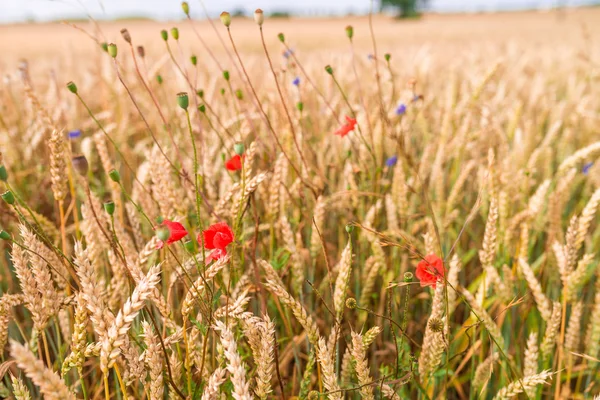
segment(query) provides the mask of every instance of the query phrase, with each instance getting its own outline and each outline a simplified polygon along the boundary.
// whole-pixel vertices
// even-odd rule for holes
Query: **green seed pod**
[[[197,57],[194,55],[193,54],[190,58],[192,65],[196,66],[197,64]]]
[[[386,53],[384,56],[384,57],[387,63],[388,62],[389,62],[391,58],[391,54],[390,53]]]
[[[171,35],[175,41],[179,39],[179,33],[178,28],[174,27],[172,28],[171,29]]]
[[[168,32],[165,30],[161,30],[160,34],[161,34],[162,39],[166,42],[168,39]]]
[[[78,89],[75,83],[71,81],[69,81],[66,86],[67,86],[68,90],[72,93],[77,94]]]
[[[4,201],[8,204],[12,206],[15,202],[14,194],[9,190],[8,190],[1,195],[1,196]]]
[[[351,234],[354,230],[354,226],[349,224],[345,226],[345,229],[348,234]]]
[[[303,110],[303,102],[299,102],[296,105],[296,109],[297,107],[298,111],[302,112]]]
[[[162,84],[163,83],[163,79],[161,75],[157,75],[156,79],[157,79],[158,84]]]
[[[204,91],[201,89],[196,92],[196,93],[199,98],[203,98],[204,96]]]
[[[347,25],[345,29],[347,37],[350,39],[354,38],[353,37],[353,27],[351,25]]]
[[[202,113],[205,113],[206,112],[206,108],[204,104],[202,104],[198,106],[198,110]]]
[[[164,241],[168,240],[168,239],[170,236],[170,231],[168,228],[164,227],[156,230],[156,235],[159,240]]]
[[[190,240],[184,243],[184,247],[188,253],[193,253],[194,251],[194,242]]]
[[[226,81],[229,81],[230,77],[229,71],[228,70],[224,70],[223,72],[223,76]]]
[[[180,107],[186,111],[189,105],[189,101],[188,94],[185,92],[181,92],[177,94],[177,102]]]
[[[181,5],[182,9],[184,13],[184,14],[189,16],[189,6],[188,2],[182,2]]]
[[[245,151],[245,147],[243,143],[237,143],[235,144],[234,145],[234,150],[237,155],[243,155],[244,151]]]
[[[349,297],[351,298],[347,298],[345,304],[347,308],[351,309],[355,309],[357,306],[357,302],[355,298]]]
[[[326,72],[330,75],[333,75],[333,70],[331,66],[329,65],[328,64],[325,68]]]
[[[225,94],[225,88],[221,88],[220,90],[220,94],[224,96]]]
[[[106,52],[108,52],[108,44],[106,42],[102,42],[100,45],[102,49]]]
[[[278,40],[279,38],[280,42],[284,43],[285,41],[285,37],[283,33],[279,33],[278,36]]]
[[[112,169],[108,174],[111,180],[117,183],[119,183],[121,179],[120,173],[115,169]]]
[[[413,278],[413,273],[409,272],[406,272],[404,275],[404,281],[407,282],[411,282]]]
[[[0,180],[6,182],[8,178],[8,174],[6,169],[4,165],[0,165]]]
[[[115,205],[113,201],[108,201],[103,204],[104,208],[104,209],[107,213],[108,214],[112,216],[114,213],[115,209]]]
[[[11,235],[7,232],[3,230],[0,230],[0,239],[5,240],[9,240],[11,239]]]
[[[220,14],[220,19],[224,26],[229,27],[231,23],[231,17],[229,12],[225,12],[225,11]]]
[[[112,58],[116,58],[117,54],[118,53],[116,44],[112,43],[111,42],[108,46],[108,52],[109,54]]]
[[[242,100],[243,98],[243,91],[242,93],[241,89],[237,89],[235,92],[235,96],[236,94],[237,99]]]

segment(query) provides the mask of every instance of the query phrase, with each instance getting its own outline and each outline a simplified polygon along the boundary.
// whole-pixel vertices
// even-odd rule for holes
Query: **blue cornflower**
[[[75,139],[81,136],[81,130],[73,130],[68,133],[68,137],[71,139]]]
[[[398,157],[396,155],[389,157],[385,162],[385,163],[387,167],[391,167],[395,166],[398,160]]]
[[[374,55],[372,54],[368,54],[368,59],[370,60],[374,60]]]
[[[589,171],[590,170],[594,163],[592,162],[588,162],[584,164],[582,168],[582,172],[584,175],[588,175]]]
[[[298,77],[297,77],[292,81],[293,85],[298,86],[299,86],[300,82],[300,78]]]
[[[398,115],[400,116],[404,114],[405,114],[407,108],[405,104],[403,103],[402,103],[396,108],[395,112],[397,116]]]
[[[286,49],[288,50],[284,51],[283,56],[284,58],[289,59],[294,52],[293,49]]]

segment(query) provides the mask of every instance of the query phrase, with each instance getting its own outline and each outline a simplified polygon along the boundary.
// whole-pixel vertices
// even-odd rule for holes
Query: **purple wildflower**
[[[584,175],[588,175],[589,171],[590,170],[594,163],[592,162],[588,162],[584,164],[582,168],[582,172]]]
[[[397,116],[398,115],[400,116],[405,114],[407,108],[405,104],[403,103],[402,103],[396,108],[395,112]]]
[[[299,86],[300,82],[300,78],[298,77],[297,77],[292,81],[293,85],[298,86]]]
[[[71,139],[75,139],[81,136],[81,130],[72,130],[74,131],[69,131],[68,136]]]
[[[368,59],[370,60],[374,60],[374,55],[372,54],[368,54]]]
[[[389,157],[385,162],[386,166],[388,167],[392,167],[396,165],[398,158],[395,154],[394,156]]]

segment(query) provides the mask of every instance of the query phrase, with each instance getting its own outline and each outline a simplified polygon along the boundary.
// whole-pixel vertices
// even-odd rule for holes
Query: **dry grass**
[[[158,30],[176,25],[144,22],[81,24],[91,37],[72,27],[57,24],[0,26],[1,43],[0,163],[9,176],[2,186],[0,290],[1,395],[18,398],[211,399],[224,398],[435,399],[582,398],[600,393],[597,380],[600,352],[600,301],[599,232],[596,217],[600,194],[600,101],[598,97],[600,9],[569,11],[561,21],[554,12],[432,17],[404,23],[374,16],[375,52],[367,18],[265,21],[266,58],[255,22],[234,19],[231,29],[235,51],[221,22],[214,23],[223,45],[209,22],[179,22],[179,42],[170,33],[166,48]],[[444,259],[445,275],[434,288],[420,286],[414,272],[418,261],[431,252]],[[235,237],[219,260],[206,259],[215,250],[201,232],[217,221],[228,223]],[[158,249],[164,234],[160,218],[181,222],[189,234]],[[224,165],[244,143],[243,170],[229,172]],[[349,116],[357,119],[357,127],[344,138],[334,134]],[[144,58],[118,34],[126,26],[135,45],[145,45]],[[99,44],[117,42],[118,54],[114,61]],[[348,24],[354,27],[353,47],[343,32]],[[78,86],[77,96],[64,87],[69,80]],[[182,107],[180,92],[188,92],[189,108]],[[286,44],[295,50],[291,57],[282,57]],[[80,137],[70,138],[65,132],[80,128]],[[276,38],[284,31],[285,46]]]

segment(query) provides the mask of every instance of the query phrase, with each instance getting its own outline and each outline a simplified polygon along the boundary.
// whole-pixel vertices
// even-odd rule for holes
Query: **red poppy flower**
[[[425,257],[425,259],[420,261],[417,266],[416,271],[416,277],[420,280],[421,287],[428,286],[432,286],[435,290],[437,281],[441,280],[445,275],[445,271],[443,263],[443,260],[434,254],[430,254]]]
[[[232,158],[225,162],[225,166],[227,170],[232,171],[236,171],[242,169],[242,158],[240,155],[236,154]]]
[[[356,119],[346,116],[346,123],[333,134],[338,135],[344,138],[349,132],[353,131],[357,123]]]
[[[207,229],[203,231],[204,247],[207,249],[215,249],[208,257],[207,262],[211,260],[217,260],[227,254],[226,248],[234,239],[234,235],[230,227],[225,222],[221,222],[212,225]],[[198,236],[198,242],[201,243],[201,238]]]
[[[188,234],[187,230],[185,228],[181,223],[168,220],[164,220],[161,225],[161,228],[166,228],[169,234],[168,239],[167,237],[166,242],[160,239],[156,247],[160,250],[163,247],[165,243],[168,245],[180,240]]]

